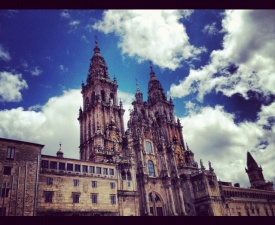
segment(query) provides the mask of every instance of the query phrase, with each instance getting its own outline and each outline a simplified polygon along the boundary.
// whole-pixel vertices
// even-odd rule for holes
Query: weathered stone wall
[[[72,214],[83,215],[118,215],[117,185],[118,187],[116,169],[114,165],[88,162],[84,161],[60,158],[52,157],[42,156],[42,160],[44,160],[74,164],[82,165],[98,167],[101,167],[103,173],[103,168],[112,169],[114,170],[115,175],[105,175],[101,174],[101,175],[89,173],[70,171],[66,170],[62,172],[58,170],[45,169],[41,169],[41,173],[39,178],[38,209],[38,214],[41,215],[53,212],[69,215]],[[45,203],[45,191],[53,192],[52,203]],[[80,194],[79,203],[73,203],[73,194]],[[98,203],[92,203],[92,194],[96,194],[98,197]],[[49,185],[47,183],[47,177],[53,178],[53,183]],[[116,203],[111,205],[111,195],[115,196]],[[74,186],[74,179],[79,181],[79,186]],[[97,187],[92,187],[92,181],[97,181]],[[110,184],[111,182],[115,184],[114,188],[111,188]]]
[[[43,145],[0,138],[0,183],[1,191],[7,184],[8,192],[8,197],[1,198],[0,202],[0,208],[6,208],[6,215],[15,216],[31,216],[35,214],[35,210],[36,204],[35,200],[36,195],[37,171],[39,165],[37,163],[39,162],[38,157],[40,157],[41,151]],[[10,146],[15,149],[15,154],[13,159],[7,159],[7,150]],[[3,175],[5,166],[11,167],[11,175]]]

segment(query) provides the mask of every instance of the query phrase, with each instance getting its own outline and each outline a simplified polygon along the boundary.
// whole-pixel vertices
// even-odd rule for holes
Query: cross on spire
[[[95,44],[97,48],[98,46],[98,44],[97,35],[95,35]]]

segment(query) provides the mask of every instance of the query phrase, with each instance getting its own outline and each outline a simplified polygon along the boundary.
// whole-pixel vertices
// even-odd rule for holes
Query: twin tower
[[[170,215],[185,214],[183,193],[180,186],[180,175],[178,168],[186,166],[197,169],[197,163],[194,162],[193,153],[185,147],[184,140],[182,134],[182,127],[179,120],[175,121],[174,110],[174,106],[171,98],[167,100],[162,87],[151,67],[150,76],[150,80],[148,86],[148,101],[143,101],[143,95],[137,86],[135,99],[128,123],[128,129],[125,131],[123,120],[124,112],[122,101],[118,102],[117,90],[118,86],[116,78],[111,80],[108,72],[108,68],[104,59],[101,55],[97,42],[96,42],[86,82],[86,84],[82,83],[83,106],[79,111],[80,133],[80,159],[89,161],[98,162],[112,163],[116,164],[122,180],[135,177],[136,181],[136,190],[138,195],[142,215]]]
[[[154,72],[151,68],[148,86],[148,100],[144,101],[142,92],[137,88],[126,132],[123,121],[124,111],[122,101],[118,102],[117,90],[118,86],[116,78],[111,80],[108,72],[108,68],[96,41],[87,77],[86,84],[82,83],[83,108],[79,109],[80,137],[80,160],[113,164],[117,167],[118,179],[118,198],[122,198],[125,203],[139,208],[140,215],[217,215],[224,210],[224,200],[221,195],[220,186],[210,162],[208,171],[200,160],[200,168],[194,160],[194,154],[185,144],[182,133],[182,127],[180,121],[175,119],[173,100],[167,98],[161,85]],[[261,171],[252,159],[250,153],[248,157],[249,165],[247,171],[253,187],[268,190],[272,189],[272,184],[265,184]],[[129,190],[130,184],[131,180],[133,187]]]

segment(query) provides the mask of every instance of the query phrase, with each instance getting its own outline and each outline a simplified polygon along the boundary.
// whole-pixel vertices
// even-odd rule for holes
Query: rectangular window
[[[131,181],[128,181],[128,187],[131,187]]]
[[[11,175],[11,167],[7,166],[4,166],[4,169],[3,174],[6,175]]]
[[[98,202],[98,194],[92,194],[91,196],[92,202],[93,204],[97,204]]]
[[[101,167],[96,167],[96,174],[101,174]]]
[[[75,179],[73,180],[74,182],[74,186],[79,186],[79,180]]]
[[[7,198],[9,194],[9,188],[2,188],[1,194],[1,198]]]
[[[115,183],[113,182],[110,183],[110,188],[113,189],[115,189]]]
[[[97,187],[97,181],[92,181],[92,187],[95,188]]]
[[[104,175],[108,175],[108,168],[103,168],[103,173]]]
[[[52,185],[53,183],[53,178],[51,177],[47,177],[47,185]]]
[[[110,195],[111,204],[116,204],[116,195]]]
[[[88,166],[84,165],[82,167],[82,172],[83,172],[87,173],[88,171]]]
[[[67,163],[67,171],[73,171],[73,164]]]
[[[241,212],[238,212],[238,216],[241,216]]]
[[[89,169],[90,174],[91,173],[95,173],[95,167],[94,166],[90,166]]]
[[[114,169],[109,169],[109,173],[110,175],[114,175]]]
[[[79,193],[73,193],[73,203],[79,203],[80,195]]]
[[[59,170],[65,170],[65,163],[63,163],[59,162]]]
[[[46,160],[42,160],[41,163],[41,168],[45,168],[48,169],[49,167],[49,161]]]
[[[53,196],[53,192],[47,191],[44,192],[45,196],[45,203],[52,203]]]
[[[57,169],[57,162],[50,162],[50,169]]]
[[[8,147],[7,151],[7,155],[6,159],[9,160],[13,160],[14,158],[15,152],[15,148],[13,147]]]
[[[75,165],[75,172],[80,172],[80,165],[76,164]]]

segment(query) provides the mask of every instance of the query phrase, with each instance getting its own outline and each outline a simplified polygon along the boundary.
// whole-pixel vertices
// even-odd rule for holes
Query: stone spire
[[[100,49],[98,46],[98,42],[96,39],[95,44],[94,51],[94,55],[92,56],[87,81],[88,84],[91,80],[103,78],[109,80],[110,80],[110,78],[108,72],[108,68],[104,59],[101,55],[100,53]]]
[[[136,95],[135,93],[136,100],[138,103],[142,103],[143,101],[143,95],[139,88],[137,79],[136,82]]]
[[[254,168],[258,168],[258,165],[254,158],[252,156],[250,152],[247,152],[247,168],[250,169]]]
[[[155,75],[155,71],[154,73],[152,66],[150,66],[150,80],[148,86],[148,103],[150,104],[154,104],[159,101],[163,101],[165,102],[167,101],[162,86],[159,81]]]

